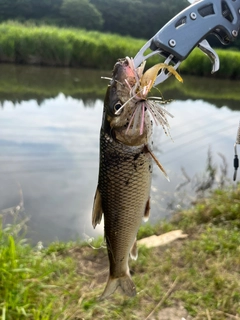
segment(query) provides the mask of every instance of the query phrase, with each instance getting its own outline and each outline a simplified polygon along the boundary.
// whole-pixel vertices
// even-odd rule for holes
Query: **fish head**
[[[105,131],[108,132],[111,137],[118,141],[127,145],[137,145],[146,144],[151,136],[152,130],[151,120],[149,115],[146,111],[145,102],[146,100],[144,96],[140,94],[140,77],[143,69],[135,69],[130,58],[126,58],[118,61],[114,67],[111,80],[106,93],[104,104],[104,109],[103,126]]]

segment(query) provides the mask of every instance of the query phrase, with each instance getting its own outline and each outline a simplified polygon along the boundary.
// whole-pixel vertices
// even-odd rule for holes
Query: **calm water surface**
[[[102,225],[93,230],[91,224],[91,211],[98,175],[99,133],[101,121],[104,92],[107,83],[99,78],[107,73],[94,71],[27,67],[0,65],[0,99],[1,103],[0,114],[0,210],[17,206],[23,199],[24,215],[30,217],[28,231],[28,235],[35,243],[40,240],[46,243],[55,240],[66,240],[96,236],[103,233]],[[227,97],[218,99],[219,86],[238,92],[239,82],[220,81],[185,77],[184,92],[175,89],[170,92],[167,83],[162,91],[175,100],[166,107],[175,116],[170,121],[172,140],[159,128],[155,128],[154,137],[155,153],[169,175],[171,182],[167,182],[159,170],[155,165],[152,188],[152,199],[151,222],[170,216],[173,210],[189,203],[193,195],[192,191],[205,170],[208,150],[211,150],[213,161],[218,167],[217,179],[221,176],[222,155],[224,156],[228,166],[227,176],[232,180],[233,145],[235,141],[240,114],[239,100]],[[198,91],[203,85],[202,94],[209,97],[209,93],[216,92],[214,97],[202,99],[187,97],[191,95],[193,81]],[[187,181],[184,171],[191,180],[185,187],[178,188]],[[169,88],[174,83],[175,79],[169,80]]]

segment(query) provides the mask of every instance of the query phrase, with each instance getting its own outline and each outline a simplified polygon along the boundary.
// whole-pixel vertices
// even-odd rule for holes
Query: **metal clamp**
[[[201,0],[188,7],[177,15],[155,34],[141,49],[134,58],[135,67],[137,67],[145,60],[154,55],[158,54],[166,58],[165,63],[169,63],[173,64],[174,70],[178,68],[180,64],[190,53],[197,46],[209,57],[212,63],[212,73],[219,69],[220,62],[217,54],[205,39],[207,35],[214,34],[222,43],[227,44],[231,41],[235,40],[238,34],[240,27],[240,0]],[[163,70],[157,78],[155,84],[159,84],[168,78],[171,74],[166,74]],[[145,55],[146,49],[152,49],[151,53]]]
[[[152,40],[150,48],[154,51],[157,49],[161,49],[174,55],[180,61],[184,60],[197,45],[211,33],[215,35],[224,44],[229,44],[230,41],[234,41],[237,37],[240,26],[240,0],[202,0],[191,5],[177,15],[171,20],[161,29],[156,33]]]

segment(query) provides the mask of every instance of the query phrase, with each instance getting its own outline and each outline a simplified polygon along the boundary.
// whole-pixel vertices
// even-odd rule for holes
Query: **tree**
[[[32,15],[32,13],[33,13],[31,0],[17,0],[16,3],[16,7],[14,11],[14,13],[17,18],[19,17],[26,18]]]
[[[17,4],[17,0],[15,0],[11,1],[11,3],[7,0],[0,0],[0,12],[1,20],[10,19],[16,16],[15,12]]]
[[[140,38],[150,38],[166,23],[175,15],[188,6],[189,4],[187,0],[167,0],[163,1],[159,0],[108,0],[90,0],[93,5],[100,11],[104,19],[103,30],[109,32],[118,33],[124,35],[129,35]]]
[[[69,25],[82,28],[91,29],[100,29],[103,23],[102,15],[101,14],[96,8],[96,7],[87,0],[63,0],[63,2],[60,11],[66,22]]]

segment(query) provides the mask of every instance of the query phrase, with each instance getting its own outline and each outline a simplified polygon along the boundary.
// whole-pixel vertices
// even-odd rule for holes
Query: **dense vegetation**
[[[113,1],[105,0],[90,0],[101,13],[104,22],[102,27],[102,31],[109,32],[119,33],[123,35],[130,35],[137,38],[150,38],[165,24],[173,17],[190,4],[187,0],[167,0],[163,1],[155,0],[111,0]]]
[[[163,26],[178,13],[187,7],[189,4],[188,0],[167,0],[163,1],[155,0],[111,0],[40,0],[0,0],[0,23],[4,21],[11,20],[22,22],[33,22],[39,25],[53,25],[61,27],[74,27],[89,30],[93,30],[131,36],[137,38],[142,38],[149,39]],[[208,39],[213,47],[225,48],[215,36],[208,36]],[[236,40],[228,46],[240,48],[240,40]]]
[[[84,0],[17,0],[0,0],[0,21],[9,20],[9,19],[22,21],[31,20],[41,23],[55,24],[59,26],[70,26],[92,30],[101,30],[105,32],[110,32],[125,35],[129,35],[140,38],[149,38],[176,14],[189,5],[188,0],[169,0],[165,1],[151,0]]]
[[[97,299],[104,287],[107,276],[107,249],[101,246],[101,239],[92,244],[66,243],[53,243],[47,248],[36,247],[32,249],[25,240],[20,240],[19,233],[24,224],[22,222],[4,229],[0,225],[0,315],[3,320],[21,320],[26,318],[31,320],[92,319],[146,319],[150,313],[158,319],[162,319],[160,311],[166,308],[169,316],[170,310],[180,310],[184,307],[194,320],[210,319],[215,320],[238,319],[240,315],[240,296],[239,292],[240,280],[240,263],[239,256],[240,240],[239,236],[240,226],[240,187],[235,186],[224,190],[214,190],[210,197],[197,201],[191,209],[180,212],[175,216],[172,222],[162,222],[156,226],[144,225],[139,232],[139,238],[155,234],[160,234],[172,230],[181,229],[188,234],[188,238],[165,246],[151,249],[140,247],[138,260],[130,263],[134,281],[137,287],[138,295],[133,298],[126,297],[117,292],[107,300],[101,302]],[[182,312],[178,319],[184,317]]]
[[[9,22],[0,24],[0,61],[31,64],[79,67],[86,67],[90,68],[111,70],[117,59],[128,56],[134,57],[135,55],[146,41],[129,37],[103,33],[95,31],[88,31],[77,29],[58,28],[53,26],[48,26],[24,25],[14,22]],[[240,79],[240,54],[238,51],[220,50],[218,53],[220,58],[221,64],[220,70],[214,75],[217,77]],[[210,75],[211,69],[211,65],[209,59],[197,49],[181,64],[180,72],[185,73],[203,76]],[[149,66],[159,62],[159,57],[156,56],[147,62]]]
[[[38,27],[33,25],[22,25],[18,23],[4,23],[0,25],[0,61],[23,63],[48,65],[85,67],[102,69],[111,68],[118,58],[128,55],[133,56],[139,48],[143,45],[144,41],[133,39],[133,38],[101,33],[96,31],[87,31],[75,29],[64,29],[51,26],[42,26]]]

